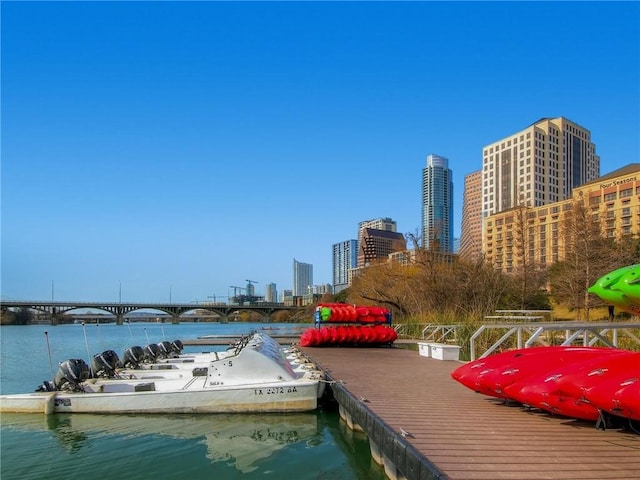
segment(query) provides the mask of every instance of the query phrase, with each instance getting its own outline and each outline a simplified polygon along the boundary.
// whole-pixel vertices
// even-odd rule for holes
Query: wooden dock
[[[450,374],[460,363],[453,361],[444,361],[420,356],[417,351],[396,347],[379,348],[300,348],[336,382],[331,387],[337,401],[350,422],[362,428],[369,438],[374,458],[378,455],[388,477],[411,480],[441,479],[460,480],[542,480],[640,479],[640,435],[616,429],[597,430],[592,423],[573,420],[523,408],[516,405],[508,406],[499,400],[477,394],[451,379]]]

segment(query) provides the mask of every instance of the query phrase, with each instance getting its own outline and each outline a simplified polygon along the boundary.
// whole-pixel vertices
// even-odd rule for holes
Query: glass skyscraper
[[[357,267],[357,240],[351,239],[333,245],[332,252],[333,286],[334,293],[337,293],[349,286],[349,270],[353,269]]]
[[[448,167],[448,159],[435,155],[428,155],[426,160],[427,164],[423,171],[422,196],[422,246],[428,250],[451,253],[453,249],[453,191],[452,172]]]
[[[293,297],[300,296],[311,292],[310,291],[313,287],[313,267],[311,264],[300,262],[294,259],[293,262]]]

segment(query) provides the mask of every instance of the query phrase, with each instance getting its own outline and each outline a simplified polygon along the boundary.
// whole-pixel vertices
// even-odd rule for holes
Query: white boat
[[[298,412],[315,410],[324,387],[323,375],[319,370],[302,368],[298,360],[287,359],[286,353],[274,339],[263,333],[255,333],[236,347],[209,361],[206,366],[189,369],[148,370],[147,376],[136,370],[118,371],[108,377],[92,376],[89,367],[83,360],[73,359],[62,362],[53,382],[45,382],[38,392],[0,396],[0,412],[39,413],[212,413],[239,412]]]

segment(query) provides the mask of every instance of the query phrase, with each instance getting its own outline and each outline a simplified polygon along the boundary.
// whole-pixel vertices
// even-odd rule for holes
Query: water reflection
[[[256,470],[262,462],[281,449],[303,442],[310,447],[322,443],[321,433],[318,427],[318,417],[316,413],[259,415],[255,414],[185,415],[92,415],[88,414],[64,415],[2,414],[2,428],[23,430],[44,430],[52,432],[59,443],[69,452],[75,452],[91,446],[89,440],[105,436],[123,436],[127,437],[160,436],[178,439],[200,440],[206,444],[207,456],[211,463],[222,462],[233,467],[242,474]]]

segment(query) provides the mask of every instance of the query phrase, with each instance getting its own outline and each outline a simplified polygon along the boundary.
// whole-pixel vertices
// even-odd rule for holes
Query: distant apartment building
[[[313,267],[311,264],[300,262],[293,258],[293,295],[294,297],[303,295],[311,291],[313,284]]]
[[[332,250],[332,265],[333,287],[334,294],[339,292],[349,286],[349,270],[353,269],[357,267],[357,240],[354,239],[341,242],[333,245]]]
[[[453,249],[453,191],[452,172],[448,167],[448,159],[437,155],[428,155],[426,159],[426,165],[422,173],[422,245],[425,249],[451,253]]]
[[[574,188],[599,178],[600,159],[596,152],[596,146],[591,141],[590,131],[563,117],[542,118],[521,131],[484,147],[483,152],[482,183],[482,236],[486,233],[485,221],[489,216],[518,206],[539,207],[571,198]],[[476,238],[474,234],[472,239],[468,238],[472,245],[482,244],[482,253],[486,253],[487,238]]]
[[[600,174],[600,161],[588,130],[563,117],[541,119],[525,129],[510,136],[483,147],[482,190],[482,209],[484,217],[521,205],[536,207],[560,201],[571,197],[573,189],[598,178]]]
[[[505,272],[513,272],[522,266],[524,255],[535,265],[545,266],[565,259],[565,247],[563,227],[566,216],[575,202],[582,202],[587,208],[593,221],[598,223],[605,237],[618,239],[625,235],[640,235],[640,163],[633,163],[604,176],[573,189],[572,198],[536,207],[519,206],[490,216],[485,219],[485,241],[483,247],[487,258],[496,268]]]
[[[391,253],[406,250],[406,241],[403,235],[397,232],[364,227],[360,232],[358,243],[357,268],[363,268],[378,260],[386,260]]]
[[[276,284],[274,283],[270,283],[266,285],[265,286],[265,302],[272,303],[277,303],[278,299]]]
[[[482,171],[480,170],[465,175],[464,187],[461,232],[459,255],[461,260],[468,261],[474,261],[480,258],[482,253]]]

